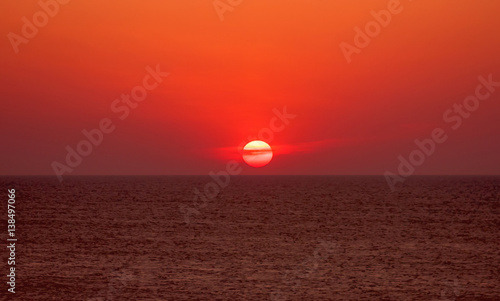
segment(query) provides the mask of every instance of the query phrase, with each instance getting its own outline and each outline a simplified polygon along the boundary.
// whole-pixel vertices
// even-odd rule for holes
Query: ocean
[[[7,189],[15,188],[16,220],[16,297],[7,291],[8,249],[2,247],[0,268],[3,275],[1,300],[332,300],[500,300],[500,176],[412,176],[393,193],[382,176],[236,176],[231,178],[226,187],[214,186],[212,178],[203,176],[69,176],[61,183],[54,177],[0,177],[0,186],[4,192],[2,215],[2,242],[7,246]]]

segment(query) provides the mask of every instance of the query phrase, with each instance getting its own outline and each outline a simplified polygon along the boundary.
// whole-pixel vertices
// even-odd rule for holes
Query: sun
[[[273,152],[269,144],[263,141],[256,140],[250,142],[244,146],[243,151],[243,159],[249,166],[256,167],[262,167],[268,164],[272,160],[273,156]]]

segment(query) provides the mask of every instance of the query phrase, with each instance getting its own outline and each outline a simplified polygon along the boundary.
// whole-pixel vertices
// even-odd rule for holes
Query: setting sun
[[[258,140],[247,143],[243,149],[243,159],[249,166],[256,167],[262,167],[268,164],[272,160],[273,154],[271,147],[266,142]]]

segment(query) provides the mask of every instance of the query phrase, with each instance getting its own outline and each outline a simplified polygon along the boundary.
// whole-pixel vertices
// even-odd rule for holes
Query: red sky
[[[97,128],[101,119],[110,118],[116,127],[70,174],[203,174],[224,169],[227,161],[234,158],[243,162],[235,150],[243,141],[269,126],[275,108],[297,115],[281,132],[275,133],[270,145],[277,150],[272,162],[264,168],[256,169],[245,166],[242,174],[382,174],[386,171],[396,172],[400,155],[407,157],[416,147],[413,140],[429,138],[436,127],[443,128],[449,138],[417,169],[415,174],[500,174],[500,121],[500,86],[455,130],[443,118],[444,112],[474,93],[481,75],[500,82],[500,1],[401,0],[399,10],[361,52],[353,55],[349,64],[339,45],[344,42],[354,45],[355,27],[363,28],[374,19],[370,12],[386,10],[390,1],[245,0],[220,18],[211,0],[73,1],[63,5],[33,37],[14,47],[8,33],[22,36],[23,16],[30,20],[41,9],[37,1],[1,1],[0,6],[0,50],[2,105],[0,112],[0,135],[1,139],[0,174],[11,175],[34,174],[54,174],[52,162],[65,164],[66,146],[75,147],[83,139],[82,130]],[[147,65],[170,73],[123,121],[109,108],[113,101],[143,82]]]

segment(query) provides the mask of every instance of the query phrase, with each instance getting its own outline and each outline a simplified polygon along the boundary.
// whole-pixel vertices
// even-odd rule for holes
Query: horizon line
[[[97,176],[108,177],[133,176],[140,176],[149,177],[154,176],[158,177],[165,176],[205,176],[210,177],[210,174],[108,174],[80,174],[76,175],[66,175],[63,177],[75,177],[86,176],[84,177],[92,176],[99,177]],[[256,175],[248,174],[241,174],[237,175],[231,175],[231,177],[246,176],[380,176],[384,177],[384,174],[254,174]],[[409,177],[422,176],[500,176],[500,174],[418,174],[409,176]],[[14,175],[0,174],[0,177],[30,177],[34,176],[47,177],[56,177],[55,175],[39,174],[30,174]]]

